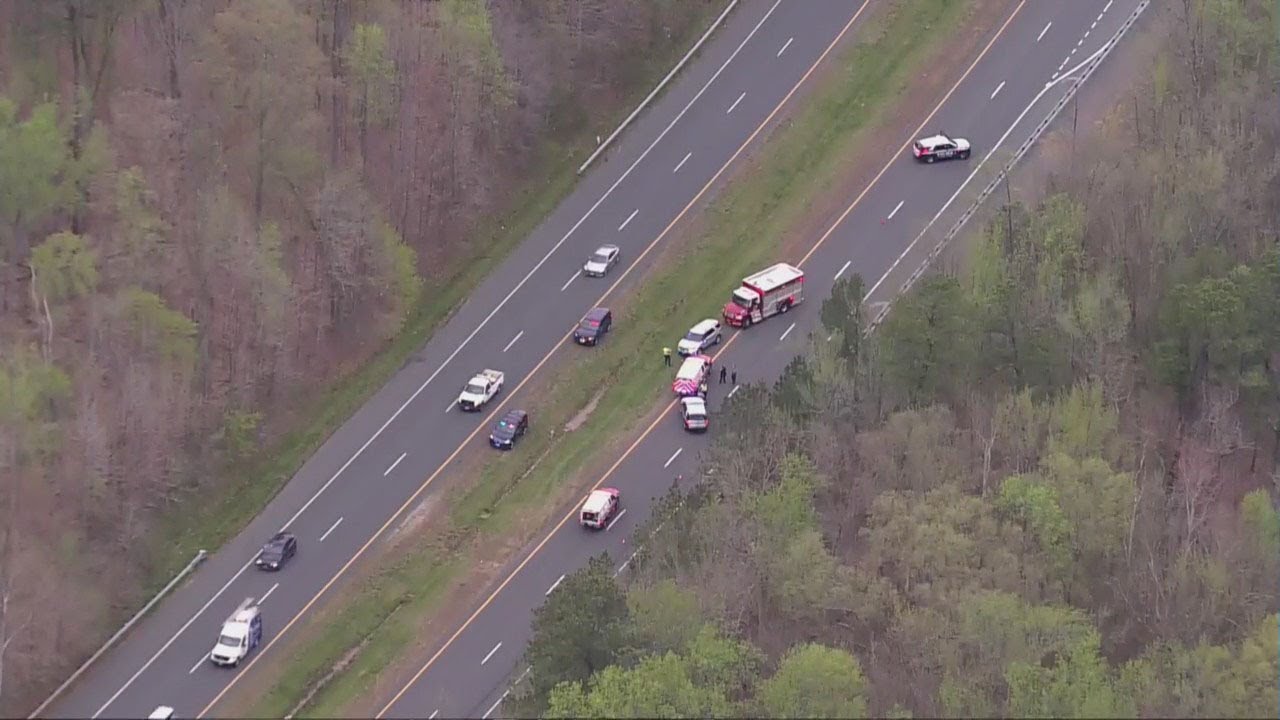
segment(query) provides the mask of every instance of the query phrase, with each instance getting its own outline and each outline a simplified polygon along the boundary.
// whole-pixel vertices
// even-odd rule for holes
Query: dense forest
[[[1086,141],[1049,143],[1057,170],[1033,207],[1008,203],[980,227],[963,269],[929,275],[868,334],[859,278],[843,281],[820,309],[824,331],[772,387],[745,386],[717,416],[697,484],[685,493],[674,487],[652,517],[626,584],[613,578],[618,559],[599,558],[564,582],[536,614],[522,709],[551,717],[930,717],[1274,717],[1277,709],[1280,452],[1280,128],[1274,2],[1191,0],[1173,5],[1157,60]]]
[[[7,0],[0,13],[0,715],[26,709],[91,651],[152,587],[156,524],[226,480],[233,464],[266,448],[299,421],[300,402],[384,349],[430,291],[438,291],[467,259],[489,252],[497,230],[484,224],[509,212],[523,188],[548,184],[539,174],[625,111],[662,63],[701,31],[713,3],[615,0],[394,2],[381,0]]]

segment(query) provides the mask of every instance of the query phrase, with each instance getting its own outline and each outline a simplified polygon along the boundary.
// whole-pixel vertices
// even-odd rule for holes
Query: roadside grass
[[[293,708],[311,686],[356,648],[355,657],[305,704],[306,715],[343,716],[411,642],[422,618],[437,610],[444,588],[426,588],[426,578],[451,587],[485,543],[502,538],[525,542],[541,535],[550,521],[560,519],[570,499],[586,491],[584,469],[602,469],[621,453],[633,433],[669,401],[673,369],[662,365],[660,348],[672,345],[691,324],[704,317],[713,317],[743,276],[773,262],[798,258],[780,257],[779,243],[808,212],[808,203],[858,152],[866,131],[882,122],[915,73],[928,61],[937,61],[937,51],[918,41],[919,26],[952,27],[973,4],[951,0],[904,0],[869,19],[856,41],[831,60],[835,66],[743,171],[699,214],[697,238],[669,239],[657,264],[630,297],[608,300],[615,313],[615,330],[598,348],[563,347],[558,353],[565,357],[522,405],[532,410],[533,428],[517,449],[486,461],[475,480],[449,494],[445,526],[425,532],[411,561],[397,561],[345,599],[326,609],[304,629],[313,639],[294,641],[270,693],[252,707],[252,716],[276,716]],[[587,420],[571,432],[565,426],[595,400]]]
[[[216,471],[225,478],[198,491],[161,519],[150,552],[151,561],[144,594],[149,597],[160,589],[203,548],[212,552],[245,527],[267,504],[317,449],[411,358],[462,303],[470,292],[495,268],[566,198],[578,182],[577,167],[595,148],[592,138],[600,127],[614,128],[686,50],[721,7],[708,3],[697,20],[675,35],[668,52],[653,54],[633,76],[627,98],[610,116],[595,123],[584,123],[567,138],[544,139],[528,172],[529,179],[513,197],[508,210],[489,219],[474,230],[467,254],[452,261],[441,276],[426,279],[430,291],[406,318],[401,331],[381,350],[347,374],[313,393],[290,413],[297,425],[278,440],[247,459]]]

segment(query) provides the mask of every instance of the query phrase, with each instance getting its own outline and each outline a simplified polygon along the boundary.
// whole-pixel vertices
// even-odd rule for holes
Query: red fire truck
[[[780,263],[745,278],[741,286],[733,291],[731,299],[723,308],[723,315],[727,323],[736,327],[747,327],[775,314],[785,313],[803,300],[804,272],[798,268],[785,263]]]

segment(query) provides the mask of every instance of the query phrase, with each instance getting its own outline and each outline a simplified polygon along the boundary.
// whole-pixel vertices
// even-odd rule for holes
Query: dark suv
[[[510,410],[494,425],[489,436],[490,444],[494,447],[500,449],[512,449],[515,442],[527,432],[529,425],[529,420],[527,412],[520,410]]]
[[[573,334],[575,342],[582,345],[596,345],[611,328],[612,317],[610,309],[597,307],[591,310],[580,322]]]

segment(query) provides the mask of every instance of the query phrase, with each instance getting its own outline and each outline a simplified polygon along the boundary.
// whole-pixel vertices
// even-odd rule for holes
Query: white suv
[[[919,162],[932,163],[937,160],[954,159],[966,159],[970,156],[971,146],[968,140],[961,138],[953,138],[940,133],[933,136],[920,139],[913,144],[913,155]]]
[[[685,336],[678,342],[677,349],[681,356],[687,356],[697,354],[712,346],[719,344],[721,340],[721,325],[719,321],[712,319],[704,319],[692,327]]]

